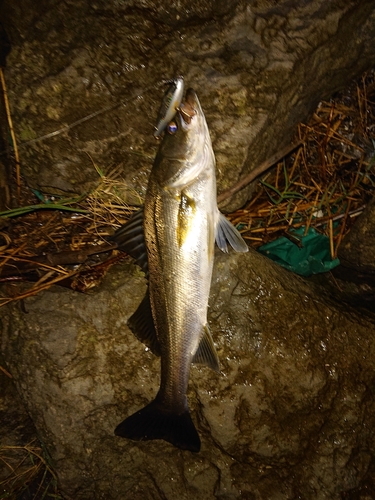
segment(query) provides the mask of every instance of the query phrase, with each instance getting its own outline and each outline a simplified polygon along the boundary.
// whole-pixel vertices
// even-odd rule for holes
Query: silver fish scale
[[[243,252],[249,249],[240,234],[217,209],[216,198],[215,161],[206,121],[195,92],[189,89],[177,115],[177,132],[173,135],[165,134],[153,166],[147,190],[144,209],[115,234],[114,239],[122,249],[132,255],[145,271],[149,281],[149,289],[138,308],[127,323],[137,337],[148,345],[154,353],[161,356],[161,377],[160,388],[156,398],[143,408],[128,417],[115,428],[115,435],[136,440],[163,439],[180,448],[196,452],[200,450],[200,439],[189,412],[186,395],[191,363],[202,363],[219,372],[219,361],[207,324],[207,310],[212,272],[215,240],[222,251],[228,252],[227,242],[237,251]],[[147,246],[147,263],[143,257]]]
[[[155,164],[149,182],[145,203],[145,236],[148,253],[151,304],[157,333],[161,348],[162,369],[160,396],[165,407],[180,407],[182,412],[187,410],[186,394],[192,357],[197,348],[207,322],[207,309],[213,264],[214,242],[214,215],[216,208],[216,187],[214,158],[208,134],[204,137],[205,147],[198,148],[199,154],[192,158],[192,143],[197,142],[195,134],[202,134],[202,127],[196,127],[187,133],[180,131],[185,136],[194,134],[191,138],[182,137],[180,155],[185,156],[185,161],[160,157],[160,161]],[[186,159],[194,171],[195,161],[201,161],[200,175],[191,182],[178,189],[165,187],[181,168],[186,169]],[[181,201],[183,197],[189,200],[194,206],[186,217],[186,228],[181,221]],[[166,137],[164,141],[173,140],[176,152],[176,137]],[[204,149],[211,149],[211,154],[201,154]],[[184,230],[186,234],[178,235]],[[208,131],[205,125],[203,132]],[[179,237],[184,241],[179,243]]]

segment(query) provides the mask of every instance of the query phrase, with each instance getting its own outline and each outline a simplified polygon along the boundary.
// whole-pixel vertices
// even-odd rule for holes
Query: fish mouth
[[[197,105],[197,97],[195,91],[191,88],[189,88],[186,93],[185,100],[181,104],[178,111],[182,120],[188,125],[190,124],[192,119],[197,113],[198,106]]]

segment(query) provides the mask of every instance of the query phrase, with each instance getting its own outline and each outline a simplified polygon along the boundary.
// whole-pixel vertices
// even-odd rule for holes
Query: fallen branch
[[[229,189],[218,195],[217,199],[218,203],[219,203],[231,197],[235,194],[241,190],[263,173],[284,157],[290,153],[299,146],[303,144],[302,140],[297,141],[299,142],[294,143],[290,146],[286,146],[278,151],[253,170],[236,184]]]

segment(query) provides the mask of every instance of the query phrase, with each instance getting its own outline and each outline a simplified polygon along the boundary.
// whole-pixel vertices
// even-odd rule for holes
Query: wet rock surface
[[[353,226],[350,231],[345,237],[340,247],[338,255],[341,265],[332,272],[339,283],[340,290],[345,292],[346,298],[358,307],[364,307],[375,313],[375,239],[374,235],[375,205],[375,201],[373,198],[368,204]]]
[[[340,249],[340,261],[347,267],[353,268],[359,271],[375,274],[375,200],[372,199],[356,222],[350,232],[346,237]]]
[[[23,447],[28,444],[35,442],[37,434],[35,427],[26,410],[25,406],[10,377],[0,369],[0,420],[1,424],[0,439],[0,470],[1,494],[6,498],[5,492],[8,492],[9,482],[5,487],[4,483],[12,474],[12,470],[17,472],[14,476],[20,475],[28,469],[30,469],[30,461],[25,460],[21,449],[17,451],[16,447]],[[0,366],[5,366],[4,361],[0,355]]]
[[[323,97],[327,97],[375,64],[375,55],[372,47],[375,34],[375,7],[373,2],[311,0],[303,2],[231,1],[174,2],[146,0],[142,2],[65,1],[34,2],[27,0],[21,4],[3,0],[0,11],[13,48],[7,59],[6,78],[15,131],[21,144],[57,131],[61,133],[21,147],[22,172],[30,186],[45,193],[83,193],[99,180],[93,162],[107,172],[118,166],[129,186],[123,195],[131,202],[139,202],[144,194],[148,175],[157,146],[152,135],[161,94],[160,80],[183,74],[187,85],[196,89],[206,114],[217,159],[219,192],[224,190],[290,141],[298,122],[305,120]],[[248,198],[246,188],[227,209],[240,205]],[[103,109],[107,111],[77,124],[84,117]]]
[[[193,366],[188,398],[203,443],[200,454],[185,453],[164,442],[135,443],[113,436],[116,424],[151,400],[158,389],[159,361],[136,340],[125,324],[144,295],[144,275],[130,262],[110,272],[102,285],[89,296],[57,288],[0,310],[1,351],[28,411],[51,456],[66,499],[189,499],[195,497],[229,499],[338,499],[358,496],[374,475],[374,318],[327,297],[322,290],[279,268],[252,251],[249,255],[218,255],[208,316],[222,366],[221,375]],[[183,74],[187,84],[195,87],[205,111],[217,159],[219,192],[291,140],[298,122],[305,119],[318,103],[375,63],[373,44],[375,32],[375,5],[371,1],[241,2],[178,2],[126,2],[50,1],[17,3],[3,0],[0,9],[12,46],[5,73],[16,135],[24,143],[60,129],[61,133],[20,147],[22,172],[30,186],[44,193],[83,193],[98,181],[93,162],[108,171],[118,166],[127,183],[124,195],[129,202],[141,202],[157,146],[151,135],[161,95],[161,79]],[[238,206],[248,196],[244,190],[229,207]],[[81,123],[79,119],[104,109],[108,109]]]
[[[98,290],[89,296],[56,288],[24,301],[24,312],[17,303],[2,310],[2,353],[12,371],[19,391],[53,460],[65,498],[83,499],[162,498],[227,498],[292,499],[341,498],[342,494],[359,486],[371,467],[375,422],[374,400],[375,360],[374,321],[325,297],[321,290],[271,263],[253,251],[245,255],[217,255],[209,312],[209,320],[221,362],[221,375],[196,366],[192,368],[188,399],[202,442],[200,454],[181,451],[162,441],[134,442],[114,436],[113,430],[120,421],[152,399],[158,389],[159,361],[127,330],[126,321],[141,300],[145,287],[144,278],[135,265],[127,263],[110,272]]]

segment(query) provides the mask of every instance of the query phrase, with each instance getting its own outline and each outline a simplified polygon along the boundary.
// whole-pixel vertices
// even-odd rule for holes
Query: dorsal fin
[[[133,334],[150,349],[155,355],[160,356],[160,345],[157,336],[153,319],[150,301],[149,291],[148,289],[142,301],[135,312],[129,319],[127,323]]]
[[[144,235],[143,222],[143,208],[138,211],[108,239],[117,243],[118,248],[126,253],[135,259],[137,263],[148,277],[148,264],[147,253]]]

